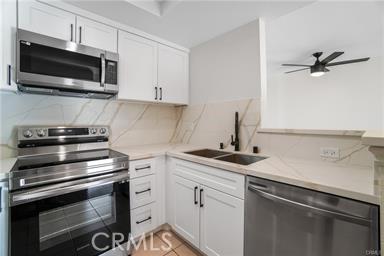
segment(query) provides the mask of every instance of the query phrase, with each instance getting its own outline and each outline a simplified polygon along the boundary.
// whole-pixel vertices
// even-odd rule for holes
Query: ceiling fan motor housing
[[[320,63],[316,64],[310,67],[310,72],[313,73],[326,72],[326,70],[325,65],[324,65]]]

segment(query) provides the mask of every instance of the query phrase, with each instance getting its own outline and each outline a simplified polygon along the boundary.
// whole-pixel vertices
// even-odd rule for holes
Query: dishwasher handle
[[[366,226],[371,226],[372,220],[353,215],[346,213],[333,211],[325,209],[320,208],[313,206],[298,202],[282,197],[273,194],[260,190],[260,186],[250,185],[252,184],[248,185],[248,190],[258,194],[260,196],[264,198],[272,201],[279,202],[294,206],[299,208],[311,210],[317,212],[322,215],[327,216],[333,217],[344,220],[354,223]]]

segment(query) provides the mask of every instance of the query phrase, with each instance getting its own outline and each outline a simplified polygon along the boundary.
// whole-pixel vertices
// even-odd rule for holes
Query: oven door
[[[40,189],[36,191],[13,193],[10,197],[10,228],[11,232],[10,243],[11,256],[46,256],[50,255],[61,256],[70,256],[75,255],[82,256],[99,255],[112,248],[112,242],[113,234],[120,233],[116,236],[121,244],[128,241],[130,232],[130,210],[128,172],[114,174],[100,180],[92,179],[86,183],[76,182],[71,186],[63,186],[51,185],[49,189]]]
[[[17,83],[38,87],[54,88],[78,91],[101,92],[108,92],[113,93],[117,89],[117,81],[113,75],[106,76],[106,71],[115,70],[113,67],[117,67],[118,55],[99,49],[42,35],[19,29],[17,36]],[[110,85],[111,81],[116,83]]]

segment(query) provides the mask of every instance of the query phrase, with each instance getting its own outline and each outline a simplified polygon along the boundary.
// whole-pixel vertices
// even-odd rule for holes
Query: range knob
[[[96,134],[97,132],[97,128],[90,128],[89,131],[91,134]]]
[[[33,132],[30,130],[28,129],[23,132],[23,136],[26,138],[29,138],[33,136]]]
[[[105,134],[107,131],[107,129],[103,127],[104,128],[100,128],[100,134]]]
[[[44,129],[38,129],[37,131],[37,135],[40,137],[44,137],[46,133]]]

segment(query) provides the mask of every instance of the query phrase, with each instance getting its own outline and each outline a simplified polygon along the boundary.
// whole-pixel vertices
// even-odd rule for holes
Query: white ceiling
[[[157,36],[188,48],[195,46],[252,21],[260,17],[270,19],[283,15],[313,2],[309,0],[293,1],[256,1],[193,1],[189,0],[177,1],[163,0],[163,8],[158,10],[154,10],[153,4],[149,3],[129,3],[133,0],[65,0],[67,3],[138,29]]]

